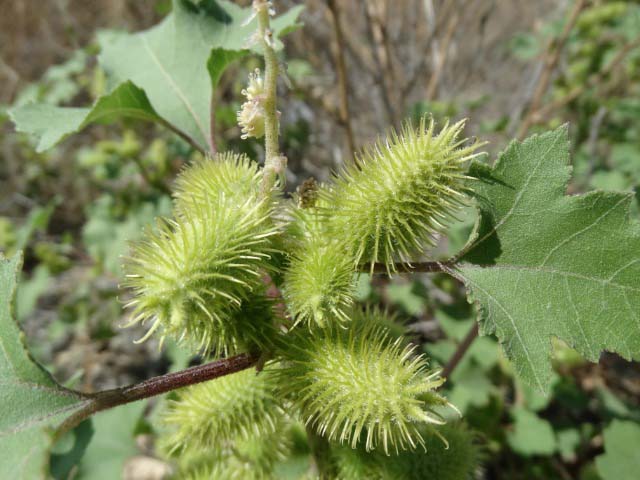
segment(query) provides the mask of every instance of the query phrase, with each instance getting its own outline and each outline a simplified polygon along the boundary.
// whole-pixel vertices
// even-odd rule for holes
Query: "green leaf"
[[[552,428],[548,421],[542,419],[535,414],[523,408],[518,407],[511,410],[515,421],[513,431],[507,433],[507,441],[513,450],[525,456],[534,455],[552,455],[556,449],[556,440]]]
[[[227,65],[241,56],[249,53],[252,35],[257,31],[257,19],[244,23],[252,14],[252,8],[241,8],[227,1],[214,2],[208,1],[198,8],[185,0],[174,0],[173,13],[157,26],[141,33],[111,37],[109,43],[103,43],[100,61],[108,74],[117,79],[130,80],[143,89],[158,114],[193,138],[201,146],[208,145],[211,127],[210,109],[213,89],[222,72]],[[301,9],[296,7],[272,23],[276,38],[280,35],[282,29],[293,24]]]
[[[88,400],[78,393],[63,388],[39,365],[30,356],[23,342],[23,335],[14,319],[14,304],[18,273],[21,265],[21,256],[17,255],[11,261],[0,257],[0,453],[0,478],[28,480],[44,477],[44,471],[48,458],[48,452],[51,442],[50,434],[41,427],[52,426],[85,404]]]
[[[575,462],[576,458],[576,452],[581,444],[582,440],[579,429],[569,428],[557,432],[557,438],[558,450],[562,457],[567,462]]]
[[[79,480],[109,480],[122,478],[122,473],[126,460],[140,453],[135,442],[135,436],[139,420],[142,416],[147,403],[142,400],[99,413],[93,417],[94,436],[83,456],[79,466],[78,474],[75,478]]]
[[[197,6],[187,0],[174,0],[172,13],[151,29],[133,34],[105,32],[98,37],[102,48],[99,61],[109,77],[109,83],[116,87],[108,94],[99,98],[92,108],[62,108],[51,105],[31,104],[12,110],[10,114],[19,131],[31,134],[38,140],[37,149],[43,151],[51,147],[70,134],[76,132],[91,123],[111,121],[117,117],[130,117],[167,124],[182,135],[189,137],[201,150],[210,145],[211,117],[210,113],[212,93],[223,71],[230,63],[256,49],[257,43],[250,41],[257,30],[257,19],[246,22],[253,12],[251,8],[242,8],[227,1],[205,0]],[[273,20],[272,25],[277,47],[282,47],[278,37],[297,27],[296,20],[303,7],[299,5]]]
[[[640,443],[640,425],[632,422],[625,422],[616,420],[611,423],[609,427],[604,430],[604,441],[605,453],[596,458],[597,469],[603,480],[633,480],[638,478],[638,473],[640,470],[640,450],[637,448]]]
[[[419,282],[411,282],[402,284],[396,283],[389,285],[387,289],[387,294],[391,302],[400,306],[404,311],[410,315],[418,316],[424,313],[425,305],[425,300],[424,296],[420,296],[417,291],[420,287]]]
[[[482,334],[496,333],[520,378],[544,392],[548,390],[552,370],[549,357],[552,337],[560,338],[590,361],[597,361],[602,350],[618,352],[627,359],[640,358],[640,227],[630,221],[628,215],[632,194],[596,191],[584,195],[564,196],[570,173],[567,127],[562,127],[554,131],[511,144],[492,168],[476,163],[470,168],[470,174],[478,179],[473,186],[481,214],[469,244],[461,256],[461,265],[452,274],[459,275],[466,284],[469,298],[478,304]]]
[[[110,93],[99,98],[91,108],[65,108],[47,104],[28,104],[9,111],[10,115],[18,131],[30,134],[37,140],[36,151],[41,152],[52,147],[67,136],[80,130],[92,123],[103,123],[111,121],[118,117],[127,117],[150,121],[158,121],[160,118],[149,103],[144,91],[127,81],[121,84]]]
[[[56,442],[51,450],[50,465],[50,472],[52,477],[57,480],[62,480],[69,479],[72,471],[81,460],[93,436],[94,432],[91,418],[80,423],[76,428],[66,433],[58,442]]]

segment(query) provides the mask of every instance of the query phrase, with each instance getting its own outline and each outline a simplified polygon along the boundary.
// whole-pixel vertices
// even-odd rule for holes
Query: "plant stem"
[[[443,262],[428,262],[406,263],[395,263],[395,268],[398,272],[417,273],[427,273],[448,272],[453,265],[452,261],[445,261]],[[375,263],[373,267],[373,273],[387,273],[389,268],[383,263]],[[371,272],[371,264],[362,264],[359,270],[365,273]]]
[[[264,88],[265,92],[263,102],[265,125],[265,162],[263,182],[263,192],[269,192],[274,186],[281,165],[279,147],[279,123],[277,107],[277,81],[279,70],[278,60],[272,45],[272,32],[270,28],[270,16],[268,3],[264,0],[254,0],[253,6],[256,11],[259,25],[258,32],[264,55],[265,69]]]
[[[95,413],[121,405],[148,398],[174,390],[206,381],[241,371],[251,367],[257,363],[260,357],[255,354],[244,353],[235,356],[192,367],[184,370],[155,377],[136,384],[109,390],[102,391],[94,394],[81,394],[88,399],[88,403],[70,417],[61,425],[56,433],[58,437]]]
[[[210,103],[210,121],[209,144],[209,148],[211,156],[214,156],[217,152],[217,147],[215,139],[215,106],[216,108],[215,96],[212,91]]]
[[[640,47],[640,37],[636,37],[634,40],[622,46],[615,56],[601,69],[589,77],[588,79],[572,89],[564,96],[545,105],[535,112],[531,114],[532,119],[531,124],[533,125],[541,122],[555,111],[565,106],[583,94],[586,90],[597,87],[615,70],[620,66],[624,66],[624,62],[627,56],[634,50]]]
[[[441,373],[441,376],[447,378],[451,375],[476,338],[478,337],[479,333],[478,323],[474,321],[472,328],[470,330],[459,345],[453,355],[445,366]]]
[[[179,128],[165,120],[161,118],[157,120],[159,124],[172,131],[188,143],[195,150],[203,154],[207,151],[192,137],[188,134]]]
[[[547,90],[551,80],[552,75],[559,63],[560,57],[572,30],[586,4],[585,0],[577,0],[574,5],[572,10],[560,36],[551,40],[548,45],[543,58],[544,68],[541,74],[530,104],[527,114],[521,124],[516,136],[521,139],[525,136],[534,121],[534,117],[538,110],[542,99]]]

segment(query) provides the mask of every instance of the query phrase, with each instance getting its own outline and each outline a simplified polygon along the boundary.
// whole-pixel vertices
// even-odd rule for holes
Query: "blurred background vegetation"
[[[637,191],[640,184],[640,2],[599,0],[330,0],[276,1],[279,11],[304,2],[303,27],[286,41],[287,74],[281,84],[283,150],[289,159],[288,190],[312,176],[321,180],[387,128],[430,111],[438,120],[468,118],[467,134],[490,140],[487,150],[494,156],[511,140],[570,121],[575,176],[568,193],[599,189]],[[119,386],[198,362],[171,345],[159,352],[157,343],[132,344],[143,331],[118,328],[127,321],[121,305],[127,294],[119,290],[121,256],[127,254],[127,242],[138,237],[145,224],[170,211],[170,189],[176,173],[198,154],[183,140],[152,125],[126,121],[89,128],[45,153],[37,153],[27,137],[15,133],[6,110],[33,101],[69,106],[86,105],[106,90],[103,73],[95,62],[97,33],[106,30],[140,30],[152,26],[172,8],[168,0],[0,0],[0,248],[7,256],[25,250],[24,277],[18,293],[18,313],[33,353],[65,384],[89,391]],[[493,338],[479,338],[447,384],[448,395],[480,437],[487,455],[479,478],[512,479],[608,479],[595,459],[629,454],[605,446],[637,441],[640,434],[640,366],[605,353],[598,365],[588,364],[562,343],[555,344],[556,377],[552,396],[545,398],[517,382]],[[460,285],[450,277],[426,274],[409,278],[360,277],[359,299],[391,310],[435,364],[446,363],[475,320]],[[132,405],[96,417],[94,438],[77,478],[118,478],[125,464],[126,478],[162,478],[167,469],[153,454],[153,405]],[[225,75],[217,91],[215,116],[219,150],[240,150],[260,160],[260,143],[242,140],[235,119],[246,74],[260,64],[255,58],[236,63]],[[462,247],[476,215],[469,207],[436,252],[442,259]]]

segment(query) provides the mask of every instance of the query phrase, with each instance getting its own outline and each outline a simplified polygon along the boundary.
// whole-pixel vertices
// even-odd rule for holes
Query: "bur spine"
[[[294,207],[291,214],[293,219],[288,231],[290,239],[290,261],[285,273],[283,288],[283,294],[291,314],[297,323],[304,323],[309,327],[319,326],[325,327],[335,322],[344,323],[349,320],[347,313],[353,304],[355,291],[355,271],[353,261],[344,245],[328,232],[328,221],[324,209],[314,203],[306,208]],[[309,201],[309,194],[296,200],[300,206]]]
[[[354,448],[362,444],[366,450],[380,449],[386,453],[408,449],[412,450],[425,443],[420,430],[421,425],[443,424],[443,419],[434,411],[435,407],[449,406],[449,402],[434,391],[445,381],[435,372],[428,371],[425,358],[415,354],[414,349],[404,345],[401,339],[392,340],[384,326],[366,321],[351,322],[346,329],[336,326],[309,333],[304,331],[288,341],[282,352],[283,367],[277,371],[281,391],[299,410],[306,424],[328,440],[348,444]]]
[[[133,244],[130,257],[126,263],[126,285],[133,289],[134,296],[127,305],[134,310],[130,324],[153,322],[144,340],[157,330],[162,338],[171,336],[206,355],[213,352],[219,356],[236,352],[241,345],[261,344],[258,337],[269,330],[267,324],[271,319],[269,309],[261,299],[264,292],[262,277],[271,267],[272,257],[278,252],[273,241],[279,230],[272,220],[272,200],[252,194],[257,187],[256,170],[244,158],[228,155],[219,159],[198,163],[183,173],[179,180],[174,219],[161,220],[155,229],[147,229],[142,240]],[[263,314],[252,322],[239,322],[243,309]],[[249,180],[244,188],[234,188],[233,179],[240,181]]]
[[[220,451],[230,445],[259,436],[270,435],[278,431],[278,427],[284,419],[284,411],[281,403],[275,395],[275,381],[270,368],[266,368],[259,373],[252,369],[239,372],[204,383],[186,388],[180,392],[177,399],[168,401],[167,409],[162,418],[162,423],[167,432],[164,437],[163,449],[171,454],[179,454],[184,449],[195,451]]]
[[[462,423],[458,422],[439,427],[435,430],[424,432],[425,450],[413,452],[401,452],[397,455],[386,456],[380,452],[367,452],[363,449],[353,449],[347,446],[334,446],[331,453],[337,480],[359,480],[364,478],[372,480],[420,480],[427,479],[450,480],[469,480],[473,479],[482,455],[477,435]],[[446,439],[446,444],[442,439]]]
[[[466,146],[467,140],[459,138],[464,126],[464,121],[445,126],[436,134],[434,121],[423,118],[416,130],[407,122],[399,135],[393,130],[386,139],[365,150],[356,161],[348,164],[335,176],[332,188],[323,192],[332,217],[331,226],[334,235],[342,238],[352,249],[356,264],[371,263],[371,272],[375,262],[383,263],[389,273],[395,272],[395,261],[409,262],[424,253],[425,248],[434,245],[436,236],[444,232],[452,215],[465,201],[466,186],[465,163],[480,154],[473,153],[481,144],[476,142]]]

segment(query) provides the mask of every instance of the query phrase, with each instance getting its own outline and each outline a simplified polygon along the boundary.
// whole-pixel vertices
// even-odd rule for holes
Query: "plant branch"
[[[428,83],[426,91],[426,99],[430,101],[434,99],[444,70],[449,52],[452,39],[460,20],[460,15],[455,11],[449,20],[440,51],[436,58],[436,64]]]
[[[395,126],[397,117],[391,92],[391,86],[385,73],[388,69],[384,63],[384,59],[383,54],[384,50],[376,36],[373,7],[372,2],[363,2],[363,10],[366,21],[367,33],[369,44],[375,64],[375,71],[373,72],[375,79],[381,90],[383,103],[390,123]]]
[[[542,107],[537,111],[532,114],[532,124],[540,123],[545,118],[556,110],[565,106],[591,88],[594,88],[601,84],[612,72],[622,65],[627,55],[635,49],[640,47],[640,36],[626,44],[621,48],[613,59],[602,69],[590,77],[580,85],[575,87],[564,96]]]
[[[253,7],[256,11],[259,25],[258,32],[264,55],[265,69],[264,88],[265,92],[263,102],[265,125],[265,162],[263,184],[263,192],[269,192],[275,184],[277,175],[282,172],[281,158],[279,150],[279,121],[277,107],[277,80],[279,72],[279,63],[273,46],[273,35],[270,25],[270,15],[268,2],[264,0],[254,0]]]
[[[340,19],[340,11],[338,6],[336,0],[328,0],[328,7],[333,18],[335,37],[335,56],[336,66],[340,96],[340,106],[339,111],[340,121],[345,129],[350,155],[354,155],[357,149],[355,144],[352,127],[349,107],[348,92],[348,80],[344,52],[344,37]]]
[[[476,338],[478,337],[479,333],[478,323],[474,320],[473,326],[458,346],[452,357],[448,361],[441,373],[441,377],[449,378]]]
[[[445,261],[443,262],[428,262],[406,263],[397,263],[393,265],[398,272],[417,273],[427,273],[448,272],[453,265],[453,262],[449,261]],[[360,271],[366,273],[370,272],[382,274],[388,272],[387,264],[382,263],[373,263],[373,271],[371,268],[371,263],[361,265]]]
[[[88,403],[70,417],[61,425],[56,434],[58,436],[73,428],[90,416],[100,411],[136,401],[148,398],[174,390],[234,373],[251,367],[257,363],[260,357],[255,354],[244,353],[235,356],[192,367],[184,370],[155,377],[136,384],[109,390],[102,391],[94,394],[81,394],[88,399]]]
[[[552,75],[558,64],[562,52],[573,28],[579,16],[586,4],[586,0],[577,0],[561,33],[560,37],[550,40],[543,57],[544,68],[540,76],[526,115],[517,133],[517,138],[523,138],[531,126],[534,122],[534,115],[538,110],[543,97],[547,91]]]

